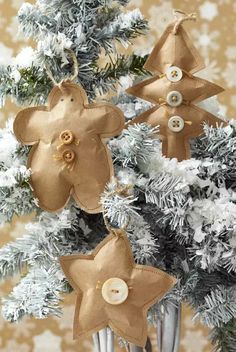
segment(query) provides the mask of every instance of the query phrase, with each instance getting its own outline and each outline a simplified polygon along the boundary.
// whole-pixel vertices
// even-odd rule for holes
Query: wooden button
[[[62,155],[63,159],[66,163],[70,163],[74,161],[75,157],[75,152],[72,150],[68,149],[64,151]]]
[[[73,133],[70,130],[67,130],[63,131],[60,135],[60,139],[62,143],[68,145],[72,143],[74,139]]]

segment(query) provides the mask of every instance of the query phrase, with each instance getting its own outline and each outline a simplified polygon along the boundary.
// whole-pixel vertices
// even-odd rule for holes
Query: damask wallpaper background
[[[172,19],[172,12],[174,8],[181,9],[187,12],[198,12],[198,22],[187,27],[196,45],[204,57],[207,65],[204,74],[210,80],[225,87],[226,91],[220,95],[219,99],[222,112],[232,118],[236,115],[236,2],[231,0],[138,0],[132,0],[129,8],[139,8],[149,20],[151,32],[135,41],[132,50],[141,53],[148,53],[166,26]],[[75,297],[72,293],[70,296],[65,297],[63,319],[54,318],[38,321],[28,318],[16,326],[5,322],[0,317],[0,352],[92,352],[92,342],[87,340],[80,344],[72,340],[72,325]],[[18,34],[18,28],[16,16],[18,9],[25,0],[0,0],[0,64],[8,64],[12,58],[24,47],[30,45]],[[212,350],[207,339],[208,331],[199,324],[194,325],[191,319],[193,314],[189,307],[184,307],[182,325],[181,352],[207,352]],[[0,229],[0,245],[4,244],[24,234],[24,228],[27,218],[20,218]],[[6,119],[14,115],[19,108],[9,101],[6,106],[0,112],[0,126],[3,126]],[[13,281],[9,281],[8,283],[0,286],[0,297],[4,297],[10,290]],[[155,346],[156,345],[154,331],[150,331],[150,335]],[[18,278],[13,279],[17,283]]]

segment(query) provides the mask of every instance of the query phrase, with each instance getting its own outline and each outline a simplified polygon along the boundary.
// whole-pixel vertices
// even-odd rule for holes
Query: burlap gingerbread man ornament
[[[113,167],[110,155],[104,139],[118,135],[123,130],[124,122],[123,113],[116,107],[108,103],[89,104],[87,96],[82,87],[69,81],[63,81],[52,89],[48,99],[48,106],[33,107],[25,109],[18,113],[14,123],[14,132],[19,141],[26,145],[32,145],[28,160],[28,167],[32,170],[31,181],[32,188],[41,208],[50,211],[58,211],[64,207],[72,196],[82,209],[90,213],[97,213],[101,211],[100,196],[106,184],[113,174]]]
[[[128,93],[146,100],[156,105],[154,108],[145,112],[131,121],[130,124],[146,122],[154,127],[159,126],[159,131],[158,136],[162,141],[162,151],[164,155],[170,158],[176,158],[180,161],[191,157],[189,140],[202,134],[204,122],[215,127],[224,123],[223,121],[210,113],[194,105],[194,104],[219,93],[224,90],[217,85],[200,78],[193,76],[193,73],[198,71],[204,68],[204,63],[183,27],[183,22],[196,19],[195,14],[187,15],[179,11],[175,11],[178,15],[176,21],[168,26],[147,60],[144,67],[156,75],[128,89]]]

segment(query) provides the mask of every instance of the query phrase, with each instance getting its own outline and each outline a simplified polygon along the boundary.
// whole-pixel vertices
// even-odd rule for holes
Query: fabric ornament
[[[196,20],[195,14],[187,15],[179,11],[175,11],[181,15],[175,22],[169,25],[150,55],[146,62],[144,68],[156,74],[151,78],[146,80],[128,89],[127,93],[131,94],[155,104],[153,108],[145,112],[132,120],[129,124],[140,123],[146,122],[154,127],[159,126],[158,136],[162,141],[162,151],[164,155],[170,158],[177,158],[179,161],[191,158],[189,140],[199,136],[204,132],[203,127],[205,122],[214,127],[224,124],[223,121],[212,114],[194,105],[203,100],[222,92],[223,88],[206,80],[193,76],[194,73],[204,68],[204,62],[191,42],[187,34],[182,25],[184,21],[191,20]]]
[[[96,248],[92,254],[88,255],[76,255],[64,256],[59,259],[63,270],[69,282],[77,293],[77,297],[74,321],[74,338],[84,338],[108,326],[119,336],[121,336],[129,342],[139,346],[145,346],[147,338],[147,321],[146,317],[148,309],[165,295],[176,283],[176,279],[164,272],[153,267],[135,264],[128,238],[123,230],[113,230]]]
[[[119,134],[124,126],[124,116],[120,109],[108,103],[93,103],[89,104],[87,95],[82,87],[68,80],[56,85],[52,90],[48,98],[48,106],[41,106],[28,108],[19,112],[14,122],[14,132],[18,140],[26,145],[32,145],[28,160],[28,168],[32,169],[31,182],[33,192],[38,201],[41,208],[51,212],[58,211],[64,207],[72,196],[82,209],[89,213],[97,213],[101,211],[100,196],[113,174],[113,166],[110,154],[103,138],[110,138]]]

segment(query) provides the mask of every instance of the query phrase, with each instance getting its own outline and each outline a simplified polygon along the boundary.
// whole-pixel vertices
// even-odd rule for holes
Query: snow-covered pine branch
[[[66,292],[66,285],[62,278],[58,274],[58,269],[52,267],[50,268],[45,268],[34,266],[26,275],[17,286],[16,285],[8,298],[3,300],[2,314],[5,319],[10,322],[18,322],[26,315],[41,319],[45,318],[51,315],[59,316],[61,312],[60,301],[60,292]]]
[[[51,1],[37,0],[35,5],[26,2],[21,7],[18,17],[21,30],[25,36],[34,38],[38,45],[32,63],[23,69],[18,69],[17,60],[7,68],[1,68],[0,77],[0,96],[3,104],[6,96],[10,96],[20,104],[44,104],[52,85],[46,74],[44,67],[45,63],[52,68],[53,74],[58,81],[69,76],[71,69],[71,62],[64,50],[70,48],[75,52],[80,68],[78,80],[83,86],[90,98],[94,99],[98,92],[105,93],[114,86],[122,75],[134,74],[134,61],[137,65],[138,59],[128,60],[126,56],[119,55],[115,57],[117,53],[115,42],[119,40],[125,47],[129,44],[131,39],[143,33],[147,28],[147,22],[138,10],[121,12],[128,1],[75,1],[59,0]],[[99,70],[98,60],[102,54],[103,49],[108,50],[111,55],[105,68]],[[135,73],[142,72],[142,59]]]
[[[210,327],[215,326],[219,327],[227,323],[236,316],[236,287],[234,286],[228,288],[222,285],[211,291],[211,293],[204,298],[205,303],[199,306],[196,313],[195,318],[200,318],[202,322],[206,325]]]
[[[26,156],[28,149],[20,146],[12,132],[12,121],[9,121],[6,127],[0,131],[0,225],[10,221],[14,215],[23,215],[31,213],[36,207],[29,184],[30,171],[26,167]]]

